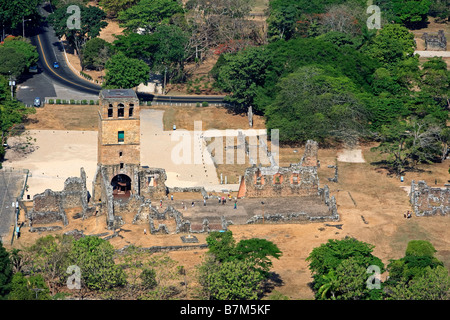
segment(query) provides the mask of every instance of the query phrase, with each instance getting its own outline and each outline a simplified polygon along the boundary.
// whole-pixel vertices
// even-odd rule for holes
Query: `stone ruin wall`
[[[133,219],[133,224],[148,224],[150,233],[153,234],[167,234],[190,233],[207,233],[213,231],[226,230],[228,225],[232,223],[223,217],[221,219],[221,227],[218,229],[211,226],[208,219],[204,219],[200,230],[193,230],[191,227],[191,223],[189,220],[185,220],[182,213],[171,206],[168,206],[165,210],[161,212],[154,206],[152,206],[150,202],[148,202],[140,207],[138,212]]]
[[[42,193],[34,195],[33,200],[33,208],[26,214],[31,228],[35,225],[56,223],[61,221],[64,226],[68,224],[68,220],[66,210],[78,208],[81,210],[80,215],[84,217],[91,214],[93,210],[88,205],[88,192],[86,186],[86,175],[84,169],[80,168],[80,177],[71,177],[65,180],[63,191],[53,191],[49,189],[46,190]]]
[[[271,197],[304,196],[313,196],[317,195],[319,184],[317,169],[318,167],[318,143],[309,139],[305,146],[304,154],[299,163],[292,164],[288,167],[281,167],[274,165],[267,167],[258,166],[254,165],[246,170],[238,192],[238,198]]]
[[[437,35],[431,35],[427,33],[424,33],[422,37],[425,43],[425,50],[432,51],[446,51],[447,49],[447,41],[443,30],[439,30]]]
[[[413,180],[411,184],[410,201],[414,212],[416,216],[426,216],[445,215],[450,214],[450,185],[448,185],[444,188],[431,187],[427,185],[425,181],[418,181],[417,183]]]
[[[291,165],[291,167],[285,168],[279,168],[275,171],[264,170],[264,168],[258,167],[255,166],[246,170],[244,177],[241,181],[241,193],[237,196],[241,198],[244,197],[252,198],[259,197],[276,197],[299,196],[313,196],[317,194],[319,184],[317,172],[317,167],[300,167],[296,165]],[[293,182],[296,177],[297,183]]]

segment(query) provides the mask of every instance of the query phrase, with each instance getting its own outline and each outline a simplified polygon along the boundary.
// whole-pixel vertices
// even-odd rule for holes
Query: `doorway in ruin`
[[[113,188],[113,197],[116,199],[127,199],[130,197],[131,193],[131,178],[128,176],[124,174],[119,174],[115,176],[114,176],[112,180],[111,179],[111,184]]]

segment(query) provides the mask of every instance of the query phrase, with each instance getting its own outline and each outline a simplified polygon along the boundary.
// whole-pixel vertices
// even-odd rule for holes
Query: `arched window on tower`
[[[113,105],[111,104],[109,104],[108,109],[108,118],[114,117],[113,116]]]
[[[119,104],[118,107],[118,117],[122,117],[123,119],[124,115],[124,106],[123,104]]]
[[[130,104],[129,107],[129,117],[133,117],[134,108],[134,104]]]

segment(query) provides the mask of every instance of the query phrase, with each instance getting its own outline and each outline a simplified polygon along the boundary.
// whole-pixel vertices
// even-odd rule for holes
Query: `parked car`
[[[39,97],[36,97],[34,100],[34,107],[40,107],[41,105],[41,101]]]
[[[34,65],[30,67],[29,70],[30,73],[36,73],[38,72],[38,68],[37,65]]]
[[[55,69],[59,68],[59,64],[56,60],[53,64],[53,66]]]

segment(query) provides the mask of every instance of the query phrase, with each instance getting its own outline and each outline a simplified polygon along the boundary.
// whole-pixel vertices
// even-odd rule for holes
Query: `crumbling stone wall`
[[[310,140],[306,143],[304,155],[298,164],[292,164],[288,167],[281,167],[274,165],[267,167],[253,165],[252,167],[246,169],[243,179],[242,178],[238,194],[238,198],[249,197],[247,198],[258,197],[275,197],[298,196],[306,196],[317,195],[319,183],[317,171],[318,159],[317,160],[318,144],[314,141]]]
[[[264,215],[264,217],[261,215],[256,215],[247,220],[246,224],[260,224],[264,223],[273,224],[281,223],[285,224],[292,223],[313,222],[322,221],[339,221],[340,217],[337,211],[337,206],[336,201],[334,196],[330,196],[329,188],[326,184],[324,188],[320,188],[318,194],[322,199],[328,208],[328,214],[317,216],[304,211],[296,212],[268,214]]]
[[[410,201],[414,212],[416,216],[427,216],[442,215],[446,215],[450,213],[450,185],[448,185],[444,188],[429,187],[424,180],[417,183],[413,180],[411,184]]]
[[[30,226],[37,224],[47,224],[57,222],[61,222],[66,226],[68,223],[68,219],[66,214],[66,210],[80,207],[82,216],[85,216],[88,211],[88,194],[86,186],[86,175],[84,169],[80,168],[80,177],[71,177],[65,180],[63,191],[53,191],[49,189],[45,190],[43,193],[34,195],[33,200],[33,208],[27,214]]]
[[[427,33],[423,34],[422,38],[425,42],[425,50],[434,51],[446,51],[447,49],[447,41],[443,30],[439,30],[437,35],[431,35]]]
[[[162,199],[166,197],[167,192],[165,183],[167,179],[167,176],[165,170],[161,168],[157,168],[141,167],[138,173],[139,189],[140,190],[139,195],[140,195],[148,199]]]

